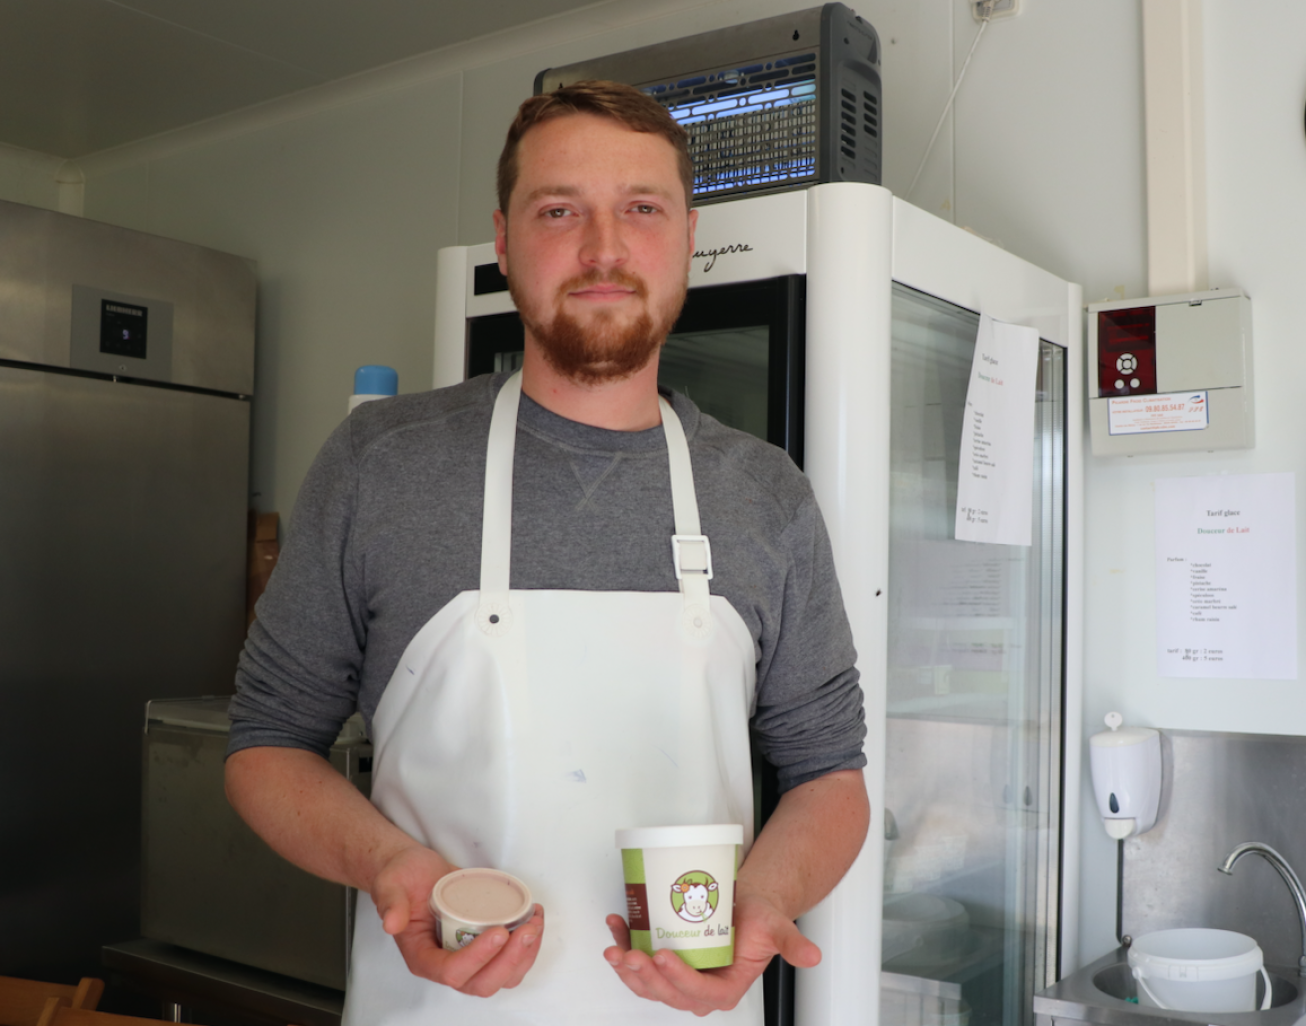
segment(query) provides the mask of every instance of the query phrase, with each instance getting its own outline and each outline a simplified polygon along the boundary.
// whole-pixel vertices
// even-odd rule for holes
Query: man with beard
[[[720,1010],[730,1022],[761,1024],[759,974],[775,953],[802,967],[821,957],[792,921],[830,891],[859,851],[867,825],[861,695],[827,536],[806,480],[784,453],[701,414],[686,398],[657,391],[658,353],[684,301],[696,219],[686,136],[659,104],[627,85],[584,82],[523,103],[500,160],[496,250],[526,330],[523,371],[362,406],[329,439],[302,488],[291,533],[241,658],[226,781],[233,805],[275,849],[307,870],[361,890],[345,1020],[349,1026],[396,1026],[421,1022],[660,1023]],[[733,966],[698,972],[670,953],[631,950],[615,831],[620,827],[741,822],[747,851],[737,877]],[[495,866],[525,879],[541,904],[517,930],[489,929],[458,952],[439,949],[427,900],[436,881],[455,867]],[[343,720],[361,710],[376,750],[370,803],[322,759]],[[754,841],[750,745],[777,766],[784,796]]]

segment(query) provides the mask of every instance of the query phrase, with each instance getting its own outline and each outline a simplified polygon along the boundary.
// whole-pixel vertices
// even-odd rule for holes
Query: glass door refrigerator
[[[659,381],[688,395],[708,414],[783,447],[810,478],[826,519],[858,650],[868,725],[866,781],[873,808],[869,840],[843,882],[799,923],[824,952],[820,966],[796,974],[773,967],[766,979],[768,1024],[1018,1024],[1032,1022],[1031,995],[1076,965],[1082,558],[1082,302],[1080,289],[869,184],[837,183],[701,207],[687,305],[664,351]],[[1033,541],[1029,547],[957,542],[953,530],[963,416],[980,312],[1039,330],[1040,346],[1034,432]],[[442,249],[437,270],[435,386],[518,365],[522,332],[490,244]],[[763,817],[775,801],[773,785],[759,766],[759,807]]]

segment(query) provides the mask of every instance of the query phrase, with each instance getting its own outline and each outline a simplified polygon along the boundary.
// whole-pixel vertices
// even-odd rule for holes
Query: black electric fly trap
[[[631,83],[661,102],[688,131],[695,175],[694,198],[699,203],[821,183],[848,181],[879,184],[881,179],[882,109],[879,38],[873,27],[841,3],[828,3],[823,6],[739,25],[539,72],[534,83],[536,95],[591,78]]]

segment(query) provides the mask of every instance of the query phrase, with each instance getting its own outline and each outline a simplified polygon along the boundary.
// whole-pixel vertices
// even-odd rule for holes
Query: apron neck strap
[[[709,593],[708,581],[713,577],[709,539],[702,534],[688,444],[680,420],[667,400],[659,395],[659,403],[668,452],[675,530],[672,540],[673,567],[686,603],[703,605],[705,616]]]
[[[495,634],[507,629],[511,542],[513,461],[521,393],[521,371],[516,372],[504,383],[495,400],[489,433],[484,494],[480,584],[483,627]],[[710,545],[701,530],[688,445],[680,420],[666,399],[658,397],[662,423],[667,445],[675,530],[672,540],[673,567],[687,606],[701,607],[699,617],[708,616],[709,582],[712,576]]]
[[[487,462],[484,486],[480,587],[483,603],[488,598],[507,603],[511,552],[512,486],[516,428],[521,395],[521,375],[519,371],[508,378],[498,393],[493,409],[487,448]]]

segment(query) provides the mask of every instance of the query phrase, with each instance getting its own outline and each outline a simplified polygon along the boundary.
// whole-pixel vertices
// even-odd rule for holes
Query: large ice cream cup
[[[456,951],[469,944],[481,933],[496,926],[505,926],[510,932],[531,919],[534,908],[531,892],[524,882],[509,874],[492,868],[470,868],[455,871],[439,879],[433,889],[428,903],[435,917],[436,943],[445,950]]]
[[[656,950],[671,950],[693,968],[704,969],[732,965],[734,949],[733,918],[735,882],[744,829],[736,823],[698,826],[673,826],[624,829],[616,832],[616,846],[621,849],[627,896],[627,913],[632,947],[651,954]]]

